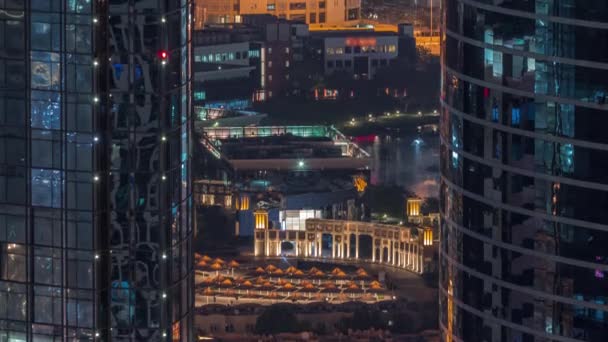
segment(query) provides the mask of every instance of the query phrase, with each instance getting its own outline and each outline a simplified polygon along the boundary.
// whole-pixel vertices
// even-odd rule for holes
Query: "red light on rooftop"
[[[166,60],[168,56],[168,55],[167,51],[163,50],[162,50],[158,52],[158,57],[163,60]]]

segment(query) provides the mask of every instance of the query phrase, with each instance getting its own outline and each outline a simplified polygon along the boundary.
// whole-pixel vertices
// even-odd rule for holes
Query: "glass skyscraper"
[[[190,177],[191,136],[190,95],[190,0],[0,0],[0,341],[84,341],[88,340],[137,341],[191,341],[193,290],[191,246],[192,226],[192,205]]]
[[[440,326],[445,341],[608,341],[608,2],[600,0],[443,0],[443,28],[441,146],[441,205],[442,219],[440,261]]]

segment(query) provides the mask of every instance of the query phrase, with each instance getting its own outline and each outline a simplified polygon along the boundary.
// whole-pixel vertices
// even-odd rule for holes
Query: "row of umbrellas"
[[[229,263],[220,258],[213,259],[206,255],[202,255],[198,253],[195,253],[194,256],[196,264],[198,268],[215,270],[216,271],[227,268],[234,269],[239,267],[241,265],[235,260],[231,260]]]
[[[334,283],[329,281],[317,286],[308,281],[303,281],[301,284],[297,285],[285,280],[280,280],[275,283],[269,281],[261,276],[254,280],[235,279],[219,275],[215,277],[208,277],[202,280],[202,285],[206,287],[225,288],[232,288],[248,290],[253,289],[260,291],[274,291],[276,290],[289,292],[294,291],[315,293],[316,292],[330,293],[335,292],[357,293],[368,292],[377,293],[385,291],[385,290],[378,281],[372,281],[368,287],[364,288],[352,281],[341,287],[336,286]]]
[[[309,299],[314,298],[320,301],[324,295],[319,292],[312,292],[307,295],[301,292],[290,292],[286,297],[286,299]],[[229,296],[236,295],[234,289],[229,289],[222,292],[218,292],[210,287],[206,287],[203,292],[203,295],[208,296],[213,296],[219,294],[223,294]],[[277,298],[281,295],[279,291],[270,291],[265,295],[261,294],[257,295],[262,298]],[[345,293],[340,293],[336,296],[338,300],[346,301],[350,297]],[[364,293],[359,297],[362,299],[366,299],[370,300],[374,298],[373,293]]]
[[[292,266],[284,270],[277,267],[269,263],[265,268],[259,267],[255,269],[254,273],[258,275],[287,276],[305,278],[303,277],[314,278],[322,278],[331,277],[345,279],[350,276],[337,266],[330,272],[326,273],[319,269],[314,267],[305,272]],[[364,280],[370,278],[369,274],[363,269],[359,267],[352,278]]]

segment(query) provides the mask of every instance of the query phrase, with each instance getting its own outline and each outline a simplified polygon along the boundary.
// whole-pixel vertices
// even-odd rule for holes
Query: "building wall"
[[[355,24],[359,21],[361,4],[361,0],[196,0],[196,23],[227,23],[240,22],[243,15],[256,14],[271,14],[283,19],[301,21],[310,24],[315,24],[329,26],[350,25]]]
[[[603,341],[608,335],[608,273],[606,250],[608,239],[608,163],[607,105],[608,45],[601,43],[608,40],[605,24],[608,20],[608,8],[604,2],[576,1],[511,1],[507,3],[457,0],[443,2],[445,20],[442,52],[441,185],[440,318],[444,341]]]
[[[398,57],[398,52],[399,40],[397,36],[364,36],[355,35],[351,36],[329,37],[324,38],[324,71],[326,75],[338,72],[345,72],[348,74],[362,78],[372,79],[378,69],[389,65],[392,60]]]

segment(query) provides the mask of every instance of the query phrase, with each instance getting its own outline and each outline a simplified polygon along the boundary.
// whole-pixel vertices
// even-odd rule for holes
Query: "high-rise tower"
[[[192,122],[190,114],[190,0],[0,0],[0,341],[112,340],[117,341],[191,341],[193,290],[191,246],[192,230],[190,168]]]
[[[608,337],[608,249],[608,81],[608,6],[606,1],[562,0],[443,0],[443,22],[441,164],[441,228],[440,323],[444,341],[606,341]]]

